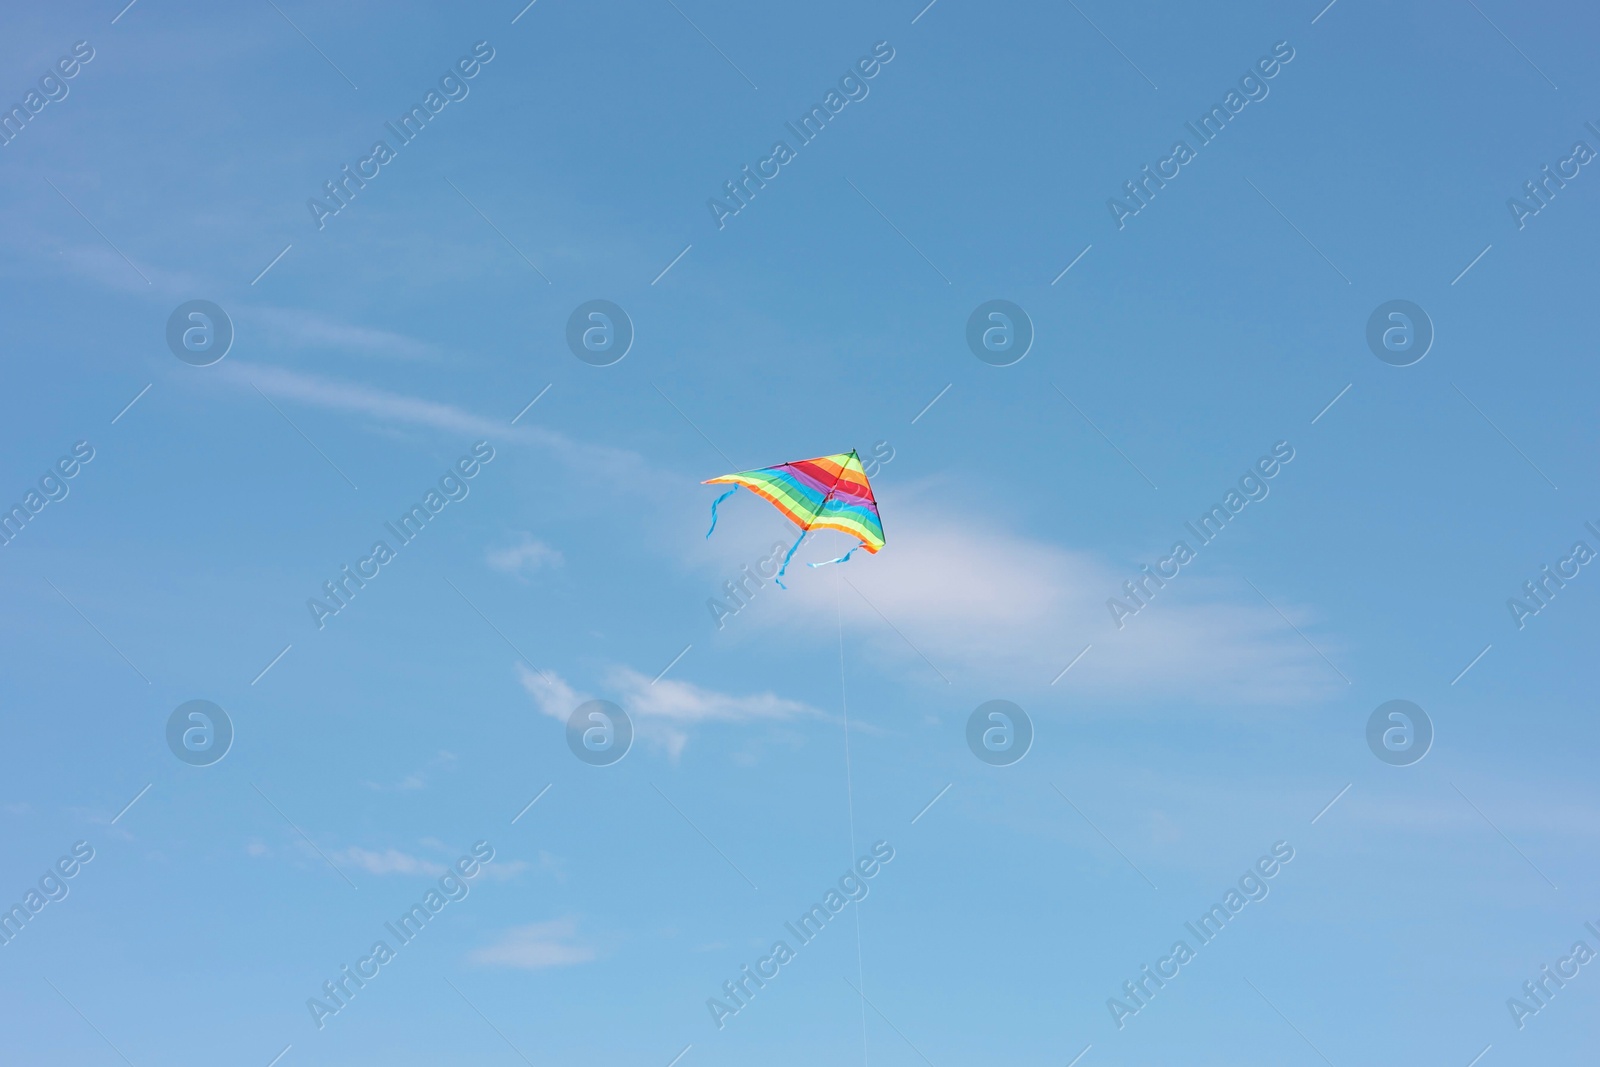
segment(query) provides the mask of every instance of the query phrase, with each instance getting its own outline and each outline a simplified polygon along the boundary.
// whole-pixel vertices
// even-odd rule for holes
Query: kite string
[[[849,822],[850,852],[851,858],[856,856],[853,792],[853,771],[850,744],[850,722],[846,689],[844,651],[842,627],[841,578],[835,582],[841,693],[841,704],[844,720],[844,741]],[[858,974],[858,990],[861,995],[861,1012],[863,1055],[863,1065],[867,1060],[866,1004],[864,990],[864,976],[862,954],[861,911],[859,905],[855,910]]]

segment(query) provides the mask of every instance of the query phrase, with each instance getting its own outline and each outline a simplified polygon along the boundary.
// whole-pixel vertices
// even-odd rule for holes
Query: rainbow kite
[[[784,589],[781,579],[790,559],[811,530],[834,529],[860,538],[858,547],[875,554],[886,543],[876,501],[856,451],[846,453],[820,457],[710,479],[702,484],[731,483],[734,487],[721,495],[712,505],[712,523],[707,539],[716,526],[717,506],[743,486],[768,501],[801,529],[801,535],[786,555],[777,577],[779,586]],[[847,561],[856,549],[852,548],[843,557],[809,565],[814,567]]]

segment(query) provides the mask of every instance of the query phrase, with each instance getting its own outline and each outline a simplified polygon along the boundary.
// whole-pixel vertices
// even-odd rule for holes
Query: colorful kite
[[[875,554],[886,543],[875,497],[856,451],[820,457],[710,479],[702,484],[731,483],[734,487],[721,495],[712,505],[712,525],[706,536],[710,537],[717,521],[717,506],[743,486],[773,505],[802,530],[801,535],[786,555],[777,577],[779,586],[784,589],[781,579],[790,559],[811,530],[836,529],[860,539],[858,547]],[[810,565],[814,567],[847,561],[856,549],[852,549],[840,558]]]

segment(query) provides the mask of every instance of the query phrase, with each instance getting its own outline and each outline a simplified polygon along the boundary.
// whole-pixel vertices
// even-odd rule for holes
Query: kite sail
[[[779,586],[786,589],[781,580],[790,559],[811,530],[828,529],[842,531],[859,539],[858,547],[875,554],[886,543],[875,497],[856,451],[820,457],[710,479],[702,484],[733,484],[712,504],[712,523],[708,539],[716,524],[718,506],[742,486],[769,502],[801,529],[801,534],[784,559],[777,576]],[[814,567],[847,561],[856,549],[852,549],[840,558],[810,565]]]

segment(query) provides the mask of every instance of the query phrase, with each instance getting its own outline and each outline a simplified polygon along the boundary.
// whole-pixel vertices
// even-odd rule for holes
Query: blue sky
[[[777,14],[729,4],[207,5],[146,1],[16,8],[0,16],[0,99],[31,114],[0,150],[6,308],[0,499],[30,516],[0,553],[7,772],[0,788],[0,904],[28,912],[0,953],[8,1048],[27,1062],[208,1064],[768,1063],[1551,1063],[1594,1047],[1600,980],[1572,946],[1600,951],[1592,647],[1599,580],[1584,562],[1540,605],[1523,588],[1600,538],[1591,324],[1596,189],[1587,163],[1535,205],[1523,187],[1600,141],[1592,14],[1576,5],[1202,5],[819,4]],[[873,474],[888,546],[763,586],[721,624],[707,603],[793,529],[748,492],[728,500],[708,541],[709,476],[853,449],[890,457]],[[709,1005],[881,841],[894,856],[721,1027]],[[321,626],[306,605],[478,447],[481,461],[426,526]],[[967,317],[994,298],[1023,307],[1036,334],[1024,360],[997,368],[967,349]],[[591,698],[623,707],[637,736],[624,760],[595,767],[568,748],[567,717]],[[1024,708],[1036,736],[1021,761],[994,767],[967,748],[967,717],[997,698]],[[597,298],[624,308],[636,335],[625,359],[596,367],[567,348],[568,316]],[[225,759],[194,767],[168,749],[168,717],[191,699],[223,707],[235,733]],[[1392,299],[1420,305],[1436,335],[1421,361],[1393,367],[1367,347],[1368,317]],[[224,359],[195,367],[167,347],[168,317],[193,299],[222,307],[236,334]],[[1435,735],[1421,761],[1390,765],[1367,746],[1368,718],[1396,698],[1424,709]],[[1187,930],[1280,843],[1293,854],[1210,943]],[[1275,449],[1291,455],[1207,545],[1187,531]],[[781,139],[794,155],[721,227],[708,202]],[[1121,226],[1109,202],[1181,138],[1195,154]],[[1120,627],[1107,603],[1183,540],[1194,555]],[[383,138],[393,153],[335,215],[307,205]],[[1274,71],[1203,148],[1188,129],[1276,53]],[[335,1013],[307,1005],[382,940],[395,952]],[[787,129],[876,53],[822,133],[804,145]],[[1141,1004],[1123,990],[1183,939],[1195,955]],[[450,898],[406,945],[386,930],[445,878]],[[434,90],[437,112],[408,144],[387,129]],[[850,547],[824,532],[795,557],[817,563]],[[1532,998],[1542,966],[1578,972]]]

